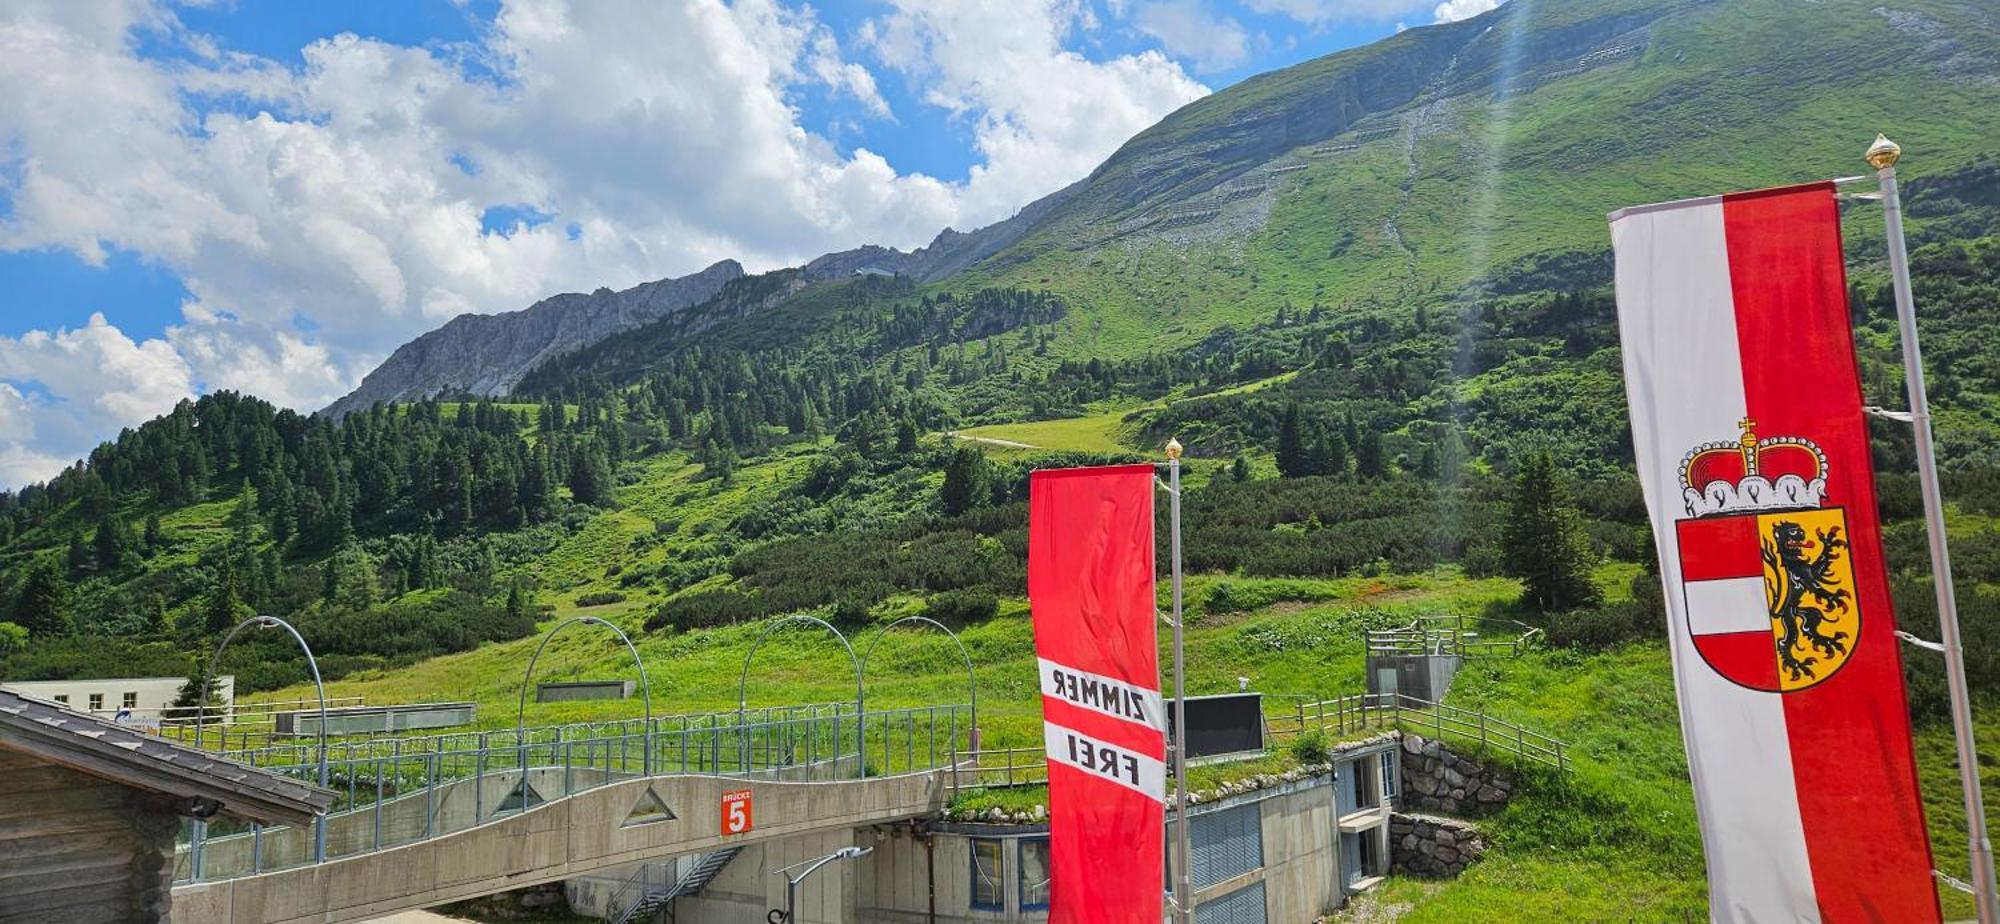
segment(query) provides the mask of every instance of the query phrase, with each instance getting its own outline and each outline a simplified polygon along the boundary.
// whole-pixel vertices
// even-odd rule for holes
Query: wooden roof
[[[334,792],[149,734],[145,730],[96,718],[51,702],[0,689],[0,749],[16,752],[128,786],[182,799],[190,813],[204,815],[215,812],[267,824],[303,823],[333,806]]]

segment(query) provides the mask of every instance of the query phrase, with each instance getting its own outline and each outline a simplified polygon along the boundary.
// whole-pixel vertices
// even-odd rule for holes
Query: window
[[[1051,879],[1049,838],[1044,837],[1023,839],[1019,841],[1020,910],[1045,910],[1049,903]]]
[[[1258,804],[1249,804],[1194,816],[1190,822],[1191,877],[1196,888],[1204,888],[1254,870],[1263,865],[1261,838],[1261,812]]]
[[[67,694],[58,694],[53,697],[54,702],[67,706],[70,702],[70,696]]]
[[[1361,833],[1359,842],[1360,866],[1363,876],[1376,876],[1382,874],[1382,863],[1380,862],[1382,833],[1379,829]]]
[[[1265,883],[1260,881],[1223,896],[1211,899],[1197,906],[1194,917],[1197,924],[1266,924],[1266,906]]]
[[[972,885],[971,906],[976,909],[987,910],[1005,910],[1003,867],[1003,854],[1004,840],[988,838],[973,838],[971,842],[971,867]]]
[[[1384,875],[1386,871],[1386,865],[1383,861],[1383,840],[1387,828],[1377,826],[1358,833],[1342,834],[1340,840],[1340,849],[1343,878],[1349,890],[1353,889],[1364,879]]]
[[[128,691],[121,694],[121,707],[125,709],[133,709],[137,707],[138,703],[138,692]]]
[[[1379,805],[1378,781],[1379,777],[1374,768],[1376,760],[1370,757],[1362,757],[1355,761],[1351,772],[1348,776],[1353,807],[1350,811],[1360,811],[1374,808]]]
[[[1377,757],[1381,771],[1382,791],[1385,799],[1393,801],[1399,794],[1398,769],[1398,761],[1396,753],[1392,750],[1384,752]]]
[[[93,693],[88,695],[88,707],[89,711],[94,712],[102,711],[104,707],[104,695],[101,693]]]

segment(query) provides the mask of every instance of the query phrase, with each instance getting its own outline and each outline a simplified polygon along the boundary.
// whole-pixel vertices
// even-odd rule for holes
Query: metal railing
[[[650,743],[653,775],[705,775],[802,782],[827,781],[950,769],[970,749],[972,728],[967,705],[946,705],[854,714],[851,706],[780,707],[749,712],[740,724],[734,712],[653,719],[581,724],[528,729],[341,742],[330,745],[327,762],[336,805],[326,817],[328,860],[357,855],[451,833],[600,786],[643,777]],[[175,882],[204,881],[252,875],[312,862],[312,827],[246,825],[217,819],[203,828],[184,824],[176,859]],[[224,755],[302,781],[317,778],[318,748],[299,743]]]
[[[1371,728],[1393,728],[1402,732],[1473,745],[1481,751],[1505,754],[1526,762],[1542,764],[1566,773],[1572,770],[1564,741],[1487,714],[1483,708],[1474,710],[1433,702],[1402,694],[1356,694],[1323,701],[1299,703],[1291,715],[1266,718],[1274,739],[1292,738],[1312,728],[1339,734]]]
[[[675,860],[668,860],[660,862],[645,862],[614,891],[605,906],[612,911],[605,919],[614,920],[625,917],[629,911],[644,903],[648,895],[671,888],[677,883]]]
[[[1312,730],[1339,736],[1371,730],[1393,730],[1472,745],[1481,752],[1498,753],[1568,773],[1572,769],[1564,742],[1478,710],[1469,710],[1399,694],[1357,694],[1324,700],[1298,702],[1291,712],[1265,715],[1266,739],[1274,747]],[[1045,784],[1047,780],[1046,755],[1041,747],[989,748],[961,756],[952,766],[953,789],[992,789]]]
[[[1469,659],[1487,657],[1517,657],[1540,638],[1542,630],[1515,623],[1524,630],[1517,636],[1496,639],[1483,637],[1476,627],[1484,620],[1458,616],[1421,616],[1408,625],[1389,629],[1366,631],[1367,653],[1379,655],[1455,655]]]

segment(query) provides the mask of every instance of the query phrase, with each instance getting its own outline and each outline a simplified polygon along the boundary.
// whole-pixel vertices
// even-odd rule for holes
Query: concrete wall
[[[630,698],[634,692],[635,681],[572,681],[542,682],[537,685],[536,702],[547,702]]]
[[[455,780],[436,787],[435,793],[420,789],[382,799],[379,817],[372,804],[359,810],[327,817],[327,857],[336,858],[416,841],[431,833],[462,831],[506,814],[499,807],[522,778],[519,769],[492,771],[480,778]],[[256,833],[246,830],[207,837],[202,846],[203,879],[223,879],[251,874],[253,867],[270,872],[305,863],[311,860],[313,833],[311,827],[272,827]],[[528,771],[528,783],[544,800],[560,798],[570,789],[580,790],[635,776],[583,768],[539,768]],[[192,848],[185,843],[176,848],[175,876],[178,881],[192,878]]]
[[[680,776],[620,782],[570,796],[460,832],[368,854],[255,876],[184,886],[174,891],[176,923],[280,924],[354,921],[590,874],[647,860],[808,835],[824,835],[837,845],[859,827],[934,814],[944,806],[944,781],[939,773],[838,782],[797,783]],[[720,833],[722,793],[743,788],[753,791],[754,819],[751,831],[726,838]],[[650,787],[676,816],[642,825],[623,824]],[[844,888],[815,904],[819,916],[847,900]],[[783,865],[775,853],[745,866],[761,871]],[[724,880],[710,886],[749,895],[754,886]]]
[[[1458,655],[1392,655],[1369,653],[1366,658],[1367,691],[1372,694],[1396,693],[1434,702],[1442,702],[1463,660]],[[1396,674],[1393,687],[1383,684],[1383,671],[1392,671]]]
[[[165,922],[169,910],[169,858],[178,819],[169,800],[0,748],[0,921],[9,924],[112,924]]]
[[[854,828],[823,831],[748,845],[700,894],[678,899],[673,913],[675,922],[735,922],[764,921],[770,910],[784,907],[786,879],[778,870],[826,856],[836,850],[858,843]],[[844,924],[875,919],[856,915],[855,899],[856,883],[869,856],[852,861],[834,861],[800,884],[794,908],[796,924]]]
[[[1338,841],[1330,835],[1335,827],[1333,787],[1323,778],[1293,784],[1261,802],[1265,866],[1260,877],[1266,884],[1266,919],[1271,922],[1311,922],[1341,906],[1344,900]]]

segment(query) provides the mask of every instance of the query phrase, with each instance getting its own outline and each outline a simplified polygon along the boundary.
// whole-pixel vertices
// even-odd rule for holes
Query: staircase
[[[711,882],[740,851],[742,847],[732,847],[706,854],[684,875],[673,881],[652,881],[653,865],[644,866],[622,887],[612,903],[613,909],[621,905],[627,892],[636,896],[636,901],[622,912],[608,919],[618,924],[629,924],[646,919],[680,896],[695,894]]]

